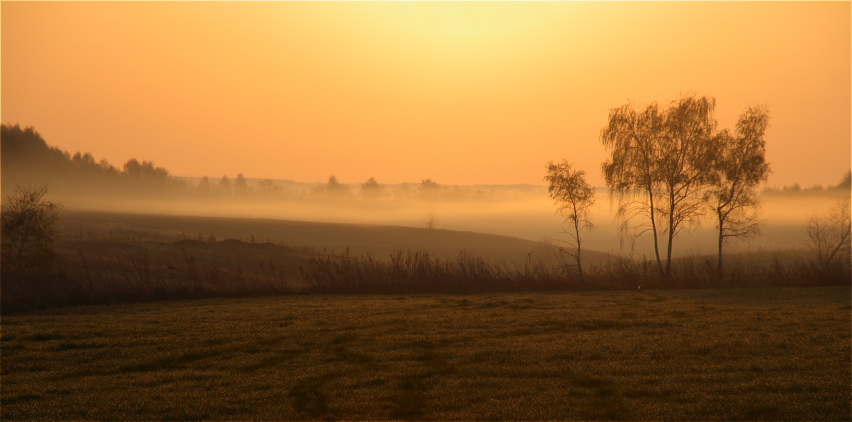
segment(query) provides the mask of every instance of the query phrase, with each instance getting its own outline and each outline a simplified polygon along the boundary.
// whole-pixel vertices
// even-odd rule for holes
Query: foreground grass
[[[2,317],[2,419],[107,419],[111,420],[244,419],[486,419],[551,419],[850,420],[850,291],[848,287],[815,288],[456,295],[372,296],[301,296],[206,300],[60,309]]]

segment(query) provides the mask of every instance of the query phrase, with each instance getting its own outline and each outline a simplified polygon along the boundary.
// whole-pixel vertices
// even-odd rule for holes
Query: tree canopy
[[[670,275],[674,240],[680,231],[696,227],[707,210],[711,197],[716,201],[714,211],[724,214],[720,223],[720,229],[724,236],[737,236],[755,227],[745,215],[757,205],[753,192],[756,185],[764,180],[768,171],[763,144],[763,135],[768,119],[768,112],[762,107],[749,108],[741,117],[734,135],[718,130],[714,115],[716,99],[689,93],[662,107],[654,102],[640,109],[632,102],[611,110],[608,123],[601,131],[601,142],[611,156],[601,165],[604,178],[618,204],[617,216],[622,222],[622,229],[636,236],[649,231],[653,236],[656,263],[661,274]],[[661,254],[662,237],[665,241],[665,266]]]

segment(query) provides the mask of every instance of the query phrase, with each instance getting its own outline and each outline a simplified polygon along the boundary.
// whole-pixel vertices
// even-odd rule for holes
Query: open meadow
[[[254,298],[210,299],[64,308],[3,316],[2,324],[2,419],[177,420],[197,419],[228,420],[376,420],[399,419],[440,420],[607,420],[850,420],[850,288],[842,287],[687,290],[654,290],[456,295],[298,295]]]
[[[2,2],[2,102],[0,133],[0,420],[172,421],[177,420],[759,420],[852,422],[852,77],[852,1],[818,2],[395,1],[387,2],[254,1]]]

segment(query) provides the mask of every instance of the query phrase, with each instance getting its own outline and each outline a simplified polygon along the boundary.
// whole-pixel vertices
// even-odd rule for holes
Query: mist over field
[[[454,185],[426,178],[414,183],[386,184],[371,177],[361,183],[330,175],[327,181],[318,183],[276,179],[257,179],[240,174],[217,177],[177,177],[150,161],[129,158],[120,169],[105,160],[98,160],[90,153],[71,153],[49,145],[33,128],[3,125],[2,190],[8,195],[23,185],[42,185],[48,188],[47,199],[60,203],[65,211],[96,211],[183,216],[228,217],[438,229],[508,236],[560,247],[570,245],[566,215],[558,212],[544,182],[547,167],[541,166],[542,184],[494,185]],[[725,254],[799,250],[805,257],[808,238],[805,228],[811,216],[824,214],[850,193],[850,175],[838,175],[836,184],[802,188],[796,185],[779,188],[761,187],[758,219],[762,222],[760,235],[745,240],[729,239],[725,245]],[[594,229],[583,234],[583,248],[637,260],[650,259],[654,253],[652,236],[648,233],[622,231],[615,213],[619,203],[611,197],[609,189],[597,186],[589,213]],[[702,206],[703,216],[698,225],[679,227],[672,257],[711,256],[717,249],[717,233],[712,211],[708,205]],[[234,233],[235,237],[255,236],[259,239],[294,245],[292,239],[272,237],[263,233]],[[202,234],[222,236],[222,232]]]
[[[261,180],[247,179],[249,193],[211,196],[171,196],[167,198],[127,198],[117,202],[114,195],[64,195],[60,192],[52,193],[50,197],[63,203],[68,210],[146,213],[191,216],[258,218],[374,225],[395,225],[407,227],[434,228],[510,236],[535,241],[559,244],[568,240],[562,229],[564,217],[556,211],[545,186],[526,185],[504,186],[437,186],[434,192],[424,193],[418,183],[382,186],[379,194],[365,194],[359,185],[345,185],[340,192],[330,193],[325,190],[327,184],[271,180],[271,184],[281,189],[265,194],[256,189],[259,182],[270,183],[268,179]],[[804,228],[810,216],[828,211],[846,192],[837,188],[789,193],[770,191],[762,193],[761,218],[763,222],[762,234],[746,241],[731,241],[725,250],[730,253],[767,250],[803,249],[808,237]],[[584,237],[584,248],[636,258],[651,257],[653,246],[649,235],[634,236],[619,230],[620,222],[615,219],[615,205],[605,188],[598,188],[591,214],[595,229]],[[700,225],[679,235],[674,256],[708,255],[715,252],[715,227],[708,214]],[[185,178],[188,184],[197,185],[199,178]]]

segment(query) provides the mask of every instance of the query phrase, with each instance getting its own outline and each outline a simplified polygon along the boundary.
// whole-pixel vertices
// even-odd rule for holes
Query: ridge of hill
[[[116,212],[68,211],[63,214],[58,228],[68,233],[85,233],[91,235],[107,233],[129,235],[172,242],[178,240],[236,239],[250,243],[271,243],[293,247],[311,248],[320,253],[342,253],[347,250],[352,255],[370,254],[379,260],[398,250],[408,250],[428,253],[437,258],[455,258],[461,251],[500,262],[521,263],[529,259],[549,265],[559,264],[558,247],[552,244],[499,235],[460,231],[384,225],[297,221],[260,218],[214,217],[114,213]],[[584,266],[600,265],[620,258],[607,253],[583,250]]]

